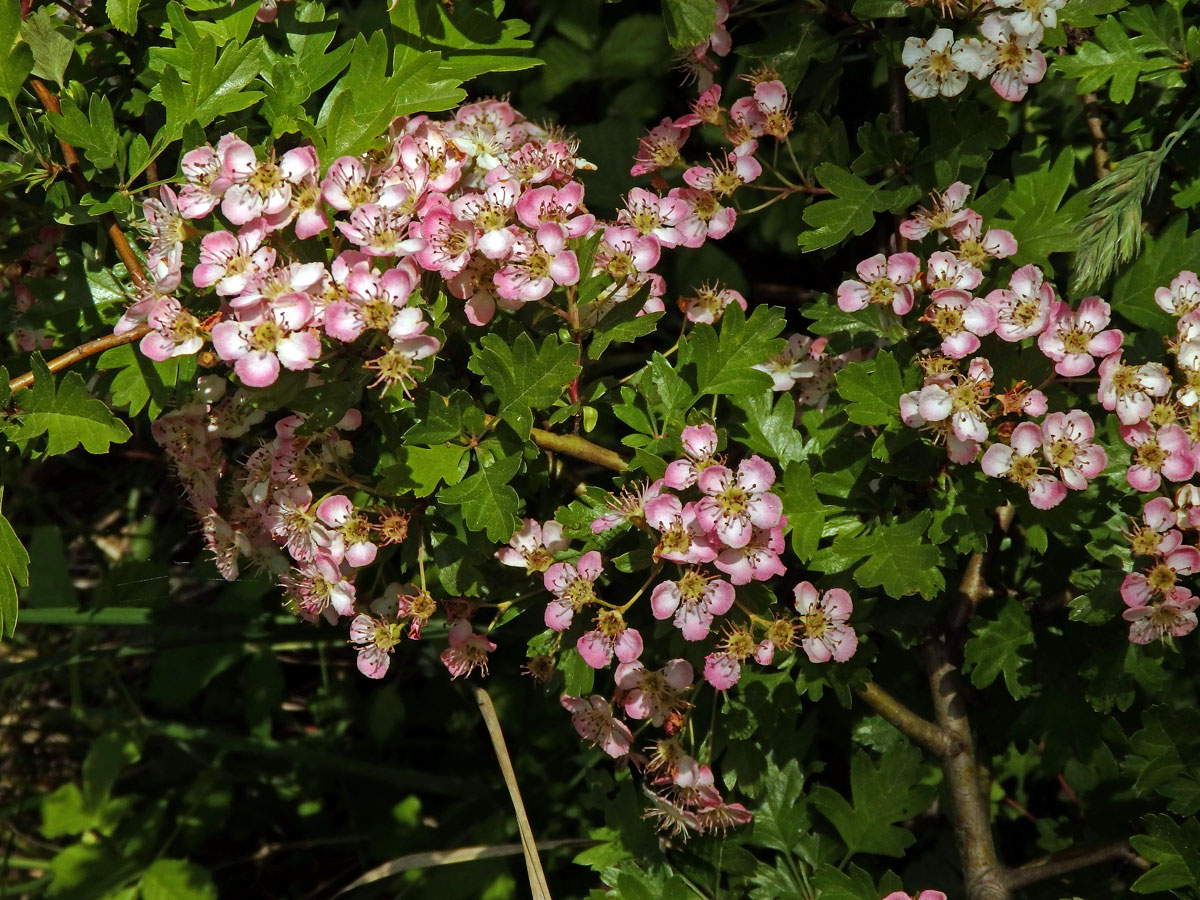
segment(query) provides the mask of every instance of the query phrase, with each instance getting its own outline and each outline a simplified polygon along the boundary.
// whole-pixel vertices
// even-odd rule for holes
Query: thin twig
[[[1109,154],[1107,150],[1107,140],[1101,116],[1097,94],[1089,92],[1082,96],[1082,101],[1089,133],[1091,137],[1094,166],[1097,179],[1105,177],[1111,170]]]
[[[533,442],[540,448],[569,456],[620,472],[628,467],[626,460],[616,453],[577,435],[562,435],[532,427],[530,435]]]
[[[856,689],[855,693],[891,724],[915,743],[942,759],[957,749],[957,743],[949,733],[936,724],[921,717],[879,685],[872,681]]]
[[[1006,870],[1003,881],[1010,890],[1017,890],[1042,881],[1054,879],[1078,870],[1118,860],[1128,862],[1139,868],[1149,868],[1149,863],[1132,849],[1127,839],[1122,838],[1053,853],[1030,862],[1018,868]]]
[[[111,212],[101,214],[100,218],[118,254],[125,265],[133,281],[140,287],[148,286],[148,282],[144,268],[125,236],[115,217]],[[77,189],[83,194],[89,193],[91,188],[83,174],[78,155],[74,147],[70,144],[60,139],[59,144],[70,175]],[[58,99],[39,78],[30,78],[30,84],[42,105],[48,113],[61,114],[61,109]]]
[[[530,882],[532,900],[552,900],[538,853],[538,847],[528,820],[513,767],[509,756],[501,727],[489,694],[481,687],[473,685],[475,697],[487,727],[514,808]]]
[[[144,323],[121,335],[110,335],[90,341],[74,348],[48,362],[47,367],[53,373],[70,366],[83,359],[140,339],[151,330],[149,324]],[[9,388],[13,393],[32,387],[34,380],[34,372],[29,372],[9,381]]]

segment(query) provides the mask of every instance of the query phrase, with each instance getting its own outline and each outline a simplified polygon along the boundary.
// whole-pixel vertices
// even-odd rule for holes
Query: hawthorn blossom
[[[664,118],[661,122],[639,141],[638,151],[635,157],[635,165],[630,169],[630,174],[635,177],[671,167],[681,160],[680,149],[690,135],[690,127],[681,127],[668,118]]]
[[[909,70],[905,75],[905,84],[916,97],[924,99],[940,95],[950,97],[959,94],[966,87],[970,75],[976,75],[981,65],[980,45],[978,40],[968,38],[955,41],[953,32],[947,28],[938,28],[927,41],[914,36],[907,38],[902,53],[902,62]]]
[[[584,191],[584,185],[578,181],[571,181],[561,187],[545,185],[527,190],[518,199],[515,209],[518,220],[529,229],[535,230],[547,222],[559,224],[570,238],[581,238],[592,231],[596,223],[596,216],[581,211]]]
[[[682,200],[688,207],[689,212],[686,218],[677,226],[684,238],[680,245],[694,249],[702,245],[706,239],[721,239],[731,231],[737,216],[736,210],[731,207],[721,205],[720,199],[711,191],[688,188],[673,188],[668,192],[668,196]]]
[[[1121,352],[1117,351],[1104,359],[1099,366],[1100,381],[1097,398],[1104,409],[1115,412],[1123,425],[1133,425],[1148,417],[1154,405],[1154,398],[1165,397],[1171,390],[1171,380],[1168,371],[1159,363],[1149,362],[1136,366],[1124,364]]]
[[[762,172],[761,164],[753,157],[757,147],[756,141],[751,140],[737,146],[732,152],[726,152],[721,162],[712,161],[711,167],[693,166],[684,171],[683,177],[688,186],[700,190],[708,191],[720,198],[731,196],[739,188],[757,179]]]
[[[694,564],[712,562],[718,555],[708,535],[701,526],[696,514],[696,503],[683,504],[675,494],[664,494],[645,502],[644,517],[647,524],[660,533],[660,539],[653,552],[654,561],[665,559],[684,564]]]
[[[660,479],[653,482],[642,482],[624,486],[618,495],[611,495],[606,502],[610,512],[593,520],[590,527],[594,534],[600,534],[624,522],[631,523],[640,523],[646,519],[646,506],[661,494],[664,482]]]
[[[740,679],[741,664],[738,658],[728,653],[710,653],[705,658],[703,677],[712,687],[719,691],[728,690]]]
[[[552,519],[540,524],[534,518],[523,519],[522,527],[516,531],[510,540],[508,546],[496,551],[495,556],[504,565],[525,568],[528,575],[534,572],[545,572],[554,561],[554,554],[569,548],[569,540],[563,537],[563,528],[558,522]]]
[[[245,291],[260,274],[272,268],[276,260],[276,252],[273,248],[261,246],[268,230],[262,219],[245,224],[236,234],[223,230],[211,232],[202,238],[198,264],[193,271],[193,283],[198,289],[214,286],[217,294],[224,297],[239,295]]]
[[[1154,297],[1157,305],[1167,313],[1174,316],[1183,316],[1200,308],[1200,279],[1193,271],[1183,270],[1173,279],[1168,287],[1160,287],[1156,289]]]
[[[507,300],[529,302],[544,299],[557,285],[568,286],[577,284],[580,276],[578,261],[574,252],[566,248],[567,235],[561,225],[547,223],[538,227],[533,240],[525,236],[514,244],[508,263],[497,271],[494,277],[498,295]]]
[[[212,212],[220,202],[225,191],[232,182],[223,174],[220,155],[209,145],[205,144],[190,151],[181,157],[180,168],[187,182],[180,190],[178,201],[180,214],[187,219],[202,218]]]
[[[1037,457],[1042,448],[1043,436],[1041,427],[1031,422],[1021,422],[1012,432],[1009,444],[997,443],[990,446],[985,452],[981,461],[981,469],[990,477],[1004,477],[1027,490],[1031,504],[1038,509],[1046,510],[1058,505],[1066,496],[1066,487],[1057,477],[1041,473]]]
[[[412,223],[409,234],[424,241],[424,245],[414,257],[423,269],[437,272],[443,278],[449,280],[462,272],[469,262],[476,245],[476,234],[473,224],[456,218],[448,206],[437,206],[430,210],[420,222]]]
[[[376,203],[365,203],[353,209],[348,222],[338,222],[337,226],[340,232],[364,253],[373,257],[401,256],[415,253],[424,247],[424,240],[409,234],[410,215],[390,209]]]
[[[1164,600],[1190,597],[1190,591],[1178,583],[1179,576],[1193,575],[1200,570],[1200,551],[1190,545],[1182,545],[1175,541],[1169,541],[1155,556],[1155,562],[1146,572],[1131,572],[1124,578],[1120,590],[1123,601],[1130,607],[1144,606],[1157,598]]]
[[[682,490],[695,484],[700,472],[709,465],[713,464],[718,442],[718,436],[714,427],[707,423],[684,427],[681,434],[681,441],[684,458],[676,460],[668,464],[662,480],[663,486],[675,490]]]
[[[595,627],[578,638],[576,648],[580,655],[589,666],[595,669],[605,668],[611,663],[614,654],[620,663],[630,663],[640,656],[644,648],[643,639],[637,630],[627,626],[621,614],[614,610],[602,609],[595,620]]]
[[[983,299],[974,297],[964,290],[942,288],[932,291],[930,305],[921,319],[935,327],[942,339],[940,351],[952,359],[961,359],[974,353],[982,345],[978,337],[993,333],[997,324],[997,314],[994,308]]]
[[[1024,98],[1030,85],[1041,81],[1047,70],[1047,59],[1037,48],[1043,37],[1043,28],[1039,23],[1028,31],[1018,31],[1010,17],[996,14],[986,16],[979,29],[984,39],[980,56],[979,78],[992,74],[990,85],[1002,99],[1016,102]]]
[[[1200,598],[1181,588],[1173,596],[1162,601],[1129,608],[1122,613],[1122,618],[1130,622],[1129,641],[1135,644],[1147,644],[1155,640],[1166,640],[1168,636],[1173,637],[1183,636],[1194,630],[1197,624],[1197,608],[1200,604]]]
[[[1072,410],[1066,413],[1056,412],[1046,417],[1042,424],[1042,449],[1045,460],[1058,470],[1061,479],[1067,488],[1074,490],[1083,490],[1091,479],[1096,478],[1107,465],[1107,455],[1102,447],[1092,443],[1094,435],[1094,425],[1089,415],[1081,410]]]
[[[910,421],[916,422],[911,413],[918,413],[922,425],[926,422],[934,423],[949,419],[954,434],[960,441],[982,443],[988,436],[986,404],[990,401],[993,373],[990,363],[985,358],[977,357],[971,360],[966,377],[956,372],[945,378],[927,382],[917,395],[917,410],[910,410]],[[905,399],[901,398],[902,414],[905,407]]]
[[[983,218],[973,210],[968,209],[963,211],[962,217],[948,228],[952,236],[960,244],[953,252],[961,260],[977,267],[981,267],[990,259],[1005,259],[1017,253],[1018,245],[1013,235],[1005,229],[991,229],[983,230]]]
[[[352,211],[365,204],[378,202],[379,197],[378,184],[361,160],[355,157],[343,156],[335,160],[330,166],[321,184],[321,195],[323,200],[334,209],[347,212]]]
[[[548,604],[544,616],[546,626],[555,631],[562,631],[569,627],[575,613],[596,600],[595,582],[603,570],[600,552],[590,551],[581,556],[576,564],[562,562],[553,564],[545,571],[543,581],[546,590],[553,594],[555,599]]]
[[[648,272],[658,264],[661,253],[661,245],[653,236],[640,235],[634,227],[622,225],[605,226],[600,244],[596,248],[593,258],[593,272],[604,272],[611,276],[617,285],[622,285],[627,281]]]
[[[392,652],[402,639],[404,626],[397,622],[388,622],[383,619],[359,613],[351,622],[349,630],[350,643],[358,648],[357,668],[364,675],[373,679],[381,679],[386,673],[390,665]]]
[[[331,337],[344,342],[354,342],[366,329],[385,332],[396,342],[422,334],[428,325],[420,308],[407,305],[421,278],[415,266],[407,261],[382,273],[365,266],[356,266],[348,275],[346,281],[347,297],[328,305],[324,315],[325,332]]]
[[[750,539],[745,546],[738,548],[726,547],[720,550],[714,563],[717,569],[729,576],[731,583],[736,586],[745,585],[754,580],[764,581],[787,572],[780,557],[785,547],[783,532],[787,524],[787,516],[781,516],[778,524],[770,529],[753,528]]]
[[[931,290],[946,289],[960,290],[969,293],[979,286],[983,278],[983,272],[970,262],[960,259],[948,251],[936,251],[929,256],[925,278],[925,283]]]
[[[934,890],[923,890],[918,896],[914,897],[902,891],[894,892],[881,899],[884,900],[948,900],[947,895],[942,892]]]
[[[633,740],[633,735],[625,724],[614,717],[609,702],[599,695],[593,695],[586,699],[564,694],[560,699],[560,703],[571,715],[573,725],[582,738],[597,746],[611,757],[617,758],[628,754]]]
[[[1191,442],[1186,433],[1179,425],[1171,424],[1156,428],[1143,420],[1134,424],[1120,426],[1119,431],[1123,440],[1133,448],[1133,463],[1126,471],[1126,480],[1135,490],[1149,492],[1157,490],[1161,482],[1160,476],[1175,482],[1187,481],[1195,473],[1196,461],[1191,451]]]
[[[440,340],[430,335],[419,334],[414,336],[397,339],[377,357],[369,359],[363,364],[363,368],[376,372],[377,376],[369,387],[385,384],[388,389],[398,385],[405,393],[416,384],[418,377],[427,371],[424,367],[417,365],[418,361],[434,355],[441,347]]]
[[[731,288],[722,288],[716,285],[704,285],[697,289],[694,296],[679,299],[678,303],[681,310],[689,321],[699,323],[714,324],[722,318],[724,311],[730,304],[735,303],[744,311],[748,309],[747,301],[741,293]]]
[[[727,613],[732,606],[735,598],[733,586],[729,582],[706,574],[698,568],[692,568],[685,571],[678,580],[661,582],[653,591],[651,597],[651,606],[654,617],[658,619],[674,618],[673,623],[687,641],[700,641],[709,634],[714,619]]]
[[[701,93],[699,97],[690,105],[691,112],[674,120],[674,126],[681,128],[690,128],[703,123],[715,125],[720,124],[723,109],[720,105],[722,90],[721,85],[713,84]]]
[[[996,310],[997,321],[995,332],[1003,341],[1014,342],[1040,334],[1046,326],[1055,297],[1053,288],[1045,282],[1041,270],[1031,263],[1015,271],[1010,279],[1009,288],[993,290],[983,299]]]
[[[637,720],[648,720],[656,727],[661,727],[672,714],[682,710],[688,705],[681,694],[691,687],[694,676],[692,666],[684,659],[670,659],[659,671],[648,670],[640,661],[622,662],[615,671],[614,679],[623,696],[620,701],[627,717]]]
[[[244,141],[236,138],[224,145],[222,156],[222,175],[230,182],[223,195],[221,206],[222,213],[232,224],[241,225],[260,217],[272,217],[284,212],[292,201],[292,187],[315,173],[318,168],[317,157],[310,147],[301,147],[288,151],[276,162],[273,157],[261,161],[257,160],[254,149]]]
[[[321,352],[320,339],[306,327],[312,315],[312,303],[300,295],[291,295],[274,303],[263,316],[247,321],[222,321],[212,328],[213,347],[224,361],[234,362],[234,370],[245,385],[252,387],[267,387],[277,380],[280,366],[296,372],[312,368]]]
[[[773,381],[772,391],[790,391],[798,380],[812,380],[819,374],[821,363],[827,359],[823,351],[828,343],[828,337],[813,338],[806,335],[794,334],[788,340],[784,350],[762,363],[754,364],[751,368],[762,371],[771,376]]]
[[[741,462],[736,473],[722,465],[713,465],[705,468],[698,476],[697,485],[704,496],[696,506],[697,518],[704,529],[713,533],[726,546],[734,548],[744,547],[750,541],[753,527],[769,529],[777,525],[782,514],[782,502],[778,496],[769,491],[775,480],[775,472],[770,464],[755,454]]]
[[[316,516],[327,528],[323,539],[318,542],[339,562],[344,561],[346,565],[357,568],[371,564],[375,560],[378,548],[371,538],[371,524],[345,495],[339,494],[325,498],[316,508]]]
[[[910,312],[914,302],[914,293],[912,285],[919,273],[920,259],[912,253],[904,252],[890,255],[877,254],[859,263],[855,270],[861,280],[846,280],[838,287],[837,298],[838,307],[844,312],[853,312],[866,308],[869,304],[889,305],[898,316]]]
[[[153,329],[140,340],[139,349],[148,358],[160,362],[173,357],[197,354],[204,345],[204,335],[202,323],[174,297],[156,296],[144,321]]]
[[[963,182],[955,182],[948,187],[945,192],[931,192],[933,210],[921,207],[914,213],[913,217],[902,222],[899,227],[899,234],[910,240],[920,240],[933,231],[946,231],[965,218],[969,210],[965,209],[965,202],[971,191],[970,186]]]
[[[1057,25],[1057,11],[1066,6],[1067,0],[995,0],[995,5],[1003,9],[1014,9],[1018,11],[1008,15],[1008,20],[1014,32],[1020,35],[1031,35],[1040,28],[1051,29]]]
[[[1055,362],[1055,372],[1066,377],[1077,377],[1089,373],[1096,365],[1094,357],[1106,357],[1121,347],[1124,335],[1119,329],[1105,330],[1110,320],[1110,306],[1098,297],[1088,297],[1081,301],[1078,309],[1073,311],[1067,304],[1057,301],[1052,305],[1048,325],[1038,338],[1038,346],[1046,356]]]
[[[853,656],[857,649],[858,642],[856,632],[847,624],[854,608],[849,594],[841,588],[834,588],[820,594],[810,582],[803,581],[794,588],[794,607],[800,615],[800,622],[803,633],[800,644],[808,659],[814,663],[822,663],[830,661],[845,662]]]
[[[449,626],[448,633],[449,646],[440,655],[440,660],[450,673],[452,678],[469,675],[478,668],[484,676],[488,671],[488,654],[496,649],[496,644],[474,630],[467,619],[459,619]]]

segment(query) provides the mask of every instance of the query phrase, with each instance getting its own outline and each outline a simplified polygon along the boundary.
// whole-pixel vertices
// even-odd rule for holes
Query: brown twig
[[[100,214],[100,219],[118,254],[136,285],[143,288],[149,284],[143,266],[129,243],[115,217],[111,212]],[[90,193],[90,187],[83,174],[78,155],[74,147],[70,144],[60,139],[59,144],[71,178],[77,189],[83,194]],[[30,84],[42,105],[48,113],[61,114],[61,109],[58,99],[39,78],[30,78]]]
[[[1084,94],[1082,98],[1086,121],[1091,138],[1094,166],[1097,179],[1101,179],[1111,171],[1110,158],[1107,149],[1107,140],[1101,116],[1097,94],[1089,92]]]
[[[1140,868],[1148,868],[1148,863],[1132,849],[1126,839],[1121,838],[1051,854],[1005,872],[1003,878],[1006,887],[1011,890],[1017,890],[1039,882],[1060,877],[1077,870],[1114,861],[1126,861]]]
[[[138,340],[150,331],[150,326],[144,323],[121,335],[110,335],[90,341],[74,348],[48,362],[47,367],[52,373],[68,367],[85,358],[101,353],[106,350]],[[17,392],[33,386],[35,373],[29,372],[10,380],[9,385],[10,391]]]
[[[921,717],[875,682],[869,682],[855,690],[856,694],[891,724],[912,741],[940,758],[950,755],[957,747],[957,743],[949,733],[934,723]]]
[[[569,456],[620,472],[628,468],[628,463],[618,454],[577,435],[562,435],[532,427],[530,435],[533,442],[542,449]]]

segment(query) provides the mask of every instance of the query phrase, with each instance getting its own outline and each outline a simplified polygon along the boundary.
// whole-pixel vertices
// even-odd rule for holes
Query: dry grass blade
[[[515,811],[530,882],[532,900],[552,900],[538,854],[538,848],[527,817],[501,727],[492,701],[486,690],[478,686],[473,686],[477,702],[486,724]]]
[[[521,854],[525,852],[524,845],[520,843],[470,846],[448,850],[419,852],[403,856],[370,870],[340,891],[334,896],[340,896],[358,888],[409,870],[481,860]],[[569,848],[583,849],[598,844],[596,840],[573,838],[537,842],[536,848],[541,851]]]

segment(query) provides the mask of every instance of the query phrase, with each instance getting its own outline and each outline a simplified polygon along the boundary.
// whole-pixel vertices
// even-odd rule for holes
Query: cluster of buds
[[[1023,100],[1030,86],[1041,81],[1047,72],[1047,58],[1039,49],[1047,28],[1055,28],[1058,12],[1068,0],[994,0],[994,6],[1007,12],[996,11],[986,16],[980,25],[978,36],[958,36],[949,28],[939,26],[927,40],[915,36],[907,38],[902,53],[902,62],[908,69],[904,81],[915,97],[925,99],[940,95],[948,97],[962,93],[970,78],[988,79],[993,90],[1003,99],[1013,102]]]

